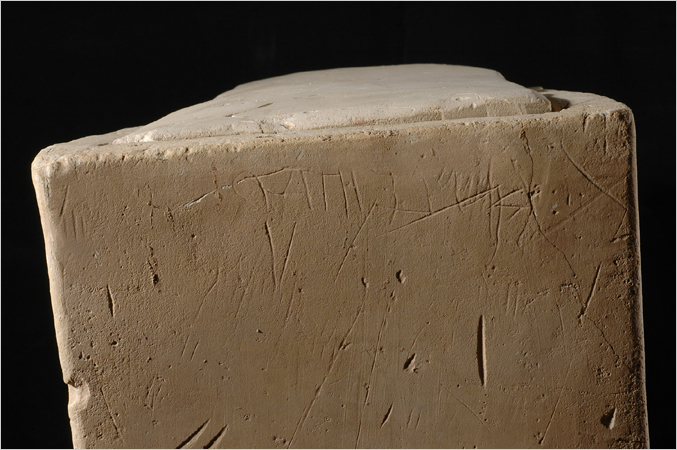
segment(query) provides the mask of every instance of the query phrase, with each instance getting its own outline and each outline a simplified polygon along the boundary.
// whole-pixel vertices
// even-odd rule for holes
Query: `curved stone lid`
[[[539,93],[507,81],[496,71],[471,67],[428,64],[408,65],[338,69],[297,73],[244,84],[222,94],[210,101],[179,110],[114,141],[118,144],[244,134],[262,134],[371,125],[395,124],[482,117],[494,117],[551,112],[551,103]]]

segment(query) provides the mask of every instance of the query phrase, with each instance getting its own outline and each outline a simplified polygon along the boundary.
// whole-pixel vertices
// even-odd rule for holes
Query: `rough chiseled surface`
[[[428,65],[305,73],[244,85],[209,102],[173,114],[150,125],[49,147],[37,156],[32,168],[44,229],[60,358],[70,394],[69,408],[75,445],[83,447],[636,447],[648,446],[645,398],[633,119],[627,106],[596,95],[553,91],[533,92],[508,83],[492,71]],[[391,97],[394,106],[414,102],[445,111],[434,117],[377,107]],[[219,122],[218,115],[238,108],[220,103],[237,98],[250,109],[239,122]],[[313,95],[328,99],[332,86],[345,95],[344,103],[324,104],[312,119]],[[478,90],[474,116],[458,93]],[[511,105],[491,111],[486,99],[501,100],[500,85]],[[272,91],[285,106],[264,115]],[[567,107],[551,113],[548,97]],[[247,119],[259,124],[256,129],[239,128]],[[445,88],[455,93],[434,102]]]

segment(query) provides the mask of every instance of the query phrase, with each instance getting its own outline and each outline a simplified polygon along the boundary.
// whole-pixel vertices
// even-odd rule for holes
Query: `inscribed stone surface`
[[[417,65],[304,73],[251,83],[145,126],[48,147],[33,162],[33,174],[44,230],[60,359],[70,395],[69,412],[76,447],[647,447],[633,117],[627,106],[597,95],[545,90],[538,93],[507,82],[494,71],[452,66]]]

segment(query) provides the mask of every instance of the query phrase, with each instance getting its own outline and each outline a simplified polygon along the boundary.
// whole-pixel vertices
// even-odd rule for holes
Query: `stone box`
[[[178,111],[148,125],[47,147],[35,158],[32,171],[43,225],[59,354],[70,397],[68,406],[75,447],[272,447],[648,447],[640,278],[634,122],[628,106],[593,94],[522,88],[490,70],[456,66],[412,65],[300,73],[246,84],[205,103]]]

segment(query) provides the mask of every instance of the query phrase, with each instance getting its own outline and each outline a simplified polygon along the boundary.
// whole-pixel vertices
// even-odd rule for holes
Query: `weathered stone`
[[[466,67],[415,65],[302,73],[243,85],[206,103],[178,111],[150,125],[48,147],[34,159],[33,174],[44,231],[60,359],[70,395],[69,410],[76,447],[639,447],[648,445],[645,395],[633,117],[627,106],[597,95],[547,90],[536,92],[507,82],[496,72]]]

